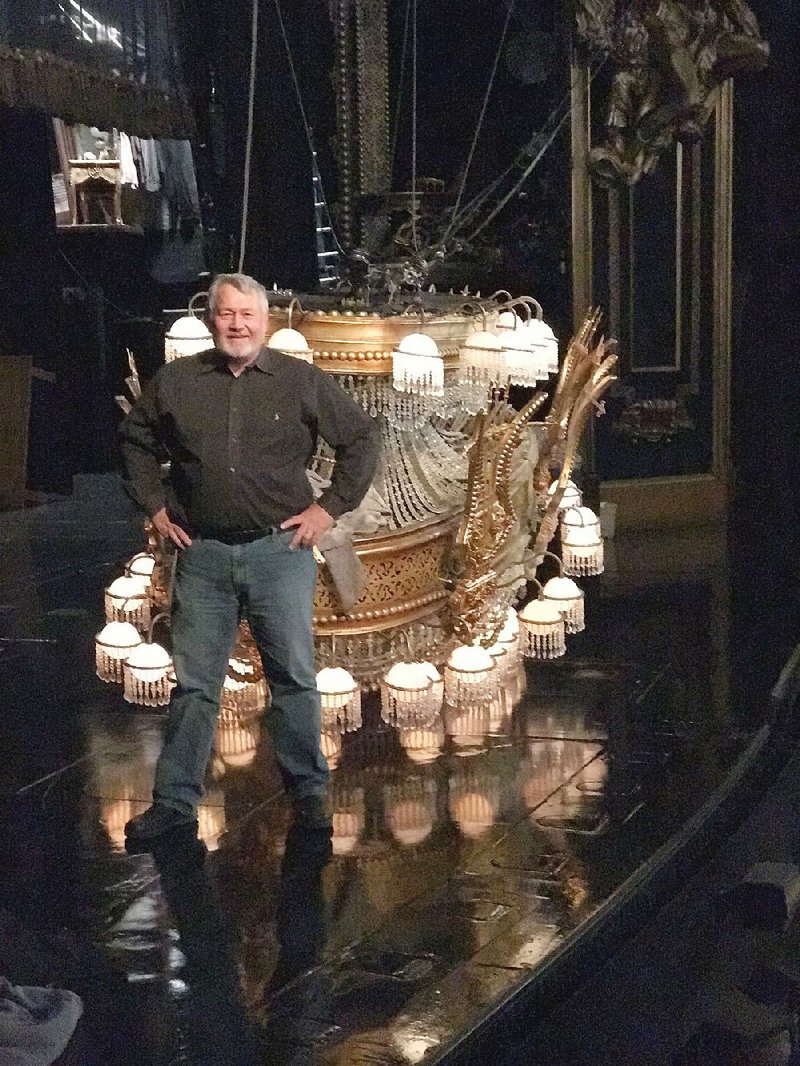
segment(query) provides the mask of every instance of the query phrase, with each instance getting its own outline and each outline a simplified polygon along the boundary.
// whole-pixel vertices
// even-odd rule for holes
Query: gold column
[[[713,370],[712,374],[713,406],[713,473],[726,487],[730,479],[730,379],[731,357],[732,183],[733,137],[733,85],[730,79],[720,87],[716,109],[714,236],[713,309]]]
[[[573,329],[578,331],[593,301],[592,255],[592,192],[588,165],[590,141],[590,83],[588,66],[573,49],[570,72],[572,173],[571,179],[572,229],[572,285]]]

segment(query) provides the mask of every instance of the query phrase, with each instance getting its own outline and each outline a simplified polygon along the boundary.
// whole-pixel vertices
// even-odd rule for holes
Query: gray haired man
[[[218,275],[209,292],[209,311],[215,349],[178,360],[160,368],[123,424],[120,432],[127,490],[164,538],[173,542],[178,552],[172,606],[172,644],[177,684],[171,701],[164,744],[156,769],[152,806],[125,826],[128,850],[147,851],[157,836],[195,821],[218,715],[220,694],[241,617],[248,618],[271,687],[272,701],[267,720],[279,768],[298,824],[317,828],[329,825],[324,799],[329,770],[320,749],[320,704],[315,682],[312,615],[316,568],[312,547],[341,514],[358,506],[373,479],[379,448],[378,426],[324,371],[266,347],[269,313],[266,291],[257,281],[243,274]],[[306,473],[319,434],[336,452],[331,485],[315,503]],[[164,454],[170,459],[170,477],[164,485],[159,471]]]

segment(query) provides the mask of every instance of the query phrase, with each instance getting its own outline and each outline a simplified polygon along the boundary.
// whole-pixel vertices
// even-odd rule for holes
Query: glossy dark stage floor
[[[147,805],[164,716],[133,709],[93,676],[92,637],[102,624],[102,590],[142,540],[114,477],[86,477],[69,500],[1,518],[0,715],[2,814],[0,972],[17,984],[59,984],[80,992],[86,1009],[71,1061],[91,1066],[195,1063],[411,1063],[446,1061],[501,1003],[522,994],[572,951],[651,860],[724,781],[762,723],[775,655],[757,653],[769,640],[767,630],[748,624],[750,672],[731,674],[732,646],[742,653],[733,568],[722,529],[621,539],[608,545],[607,574],[587,581],[587,632],[571,638],[566,658],[551,664],[527,664],[517,705],[498,709],[486,733],[461,746],[418,736],[411,746],[382,724],[376,699],[365,700],[363,729],[346,738],[333,776],[334,832],[331,857],[325,834],[293,834],[266,737],[255,732],[219,735],[200,821],[201,843],[178,836],[157,856],[126,856],[122,847],[124,821]]]

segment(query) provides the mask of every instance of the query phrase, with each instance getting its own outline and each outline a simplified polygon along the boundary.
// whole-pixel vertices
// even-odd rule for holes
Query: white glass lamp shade
[[[124,576],[136,579],[140,584],[143,590],[147,590],[150,586],[155,565],[155,557],[147,552],[141,552],[131,558],[126,565],[124,569]]]
[[[579,508],[582,504],[582,493],[572,480],[568,480],[561,497],[559,508],[559,514],[569,508]],[[552,482],[547,491],[548,497],[553,497],[558,490],[558,478]]]
[[[360,685],[349,672],[339,667],[327,667],[319,671],[316,678],[317,688],[320,694],[322,710],[322,731],[343,733],[358,729],[362,724],[361,709],[361,694]]]
[[[205,845],[209,853],[218,849],[220,840],[226,828],[226,816],[224,804],[224,796],[220,793],[207,793],[204,802],[198,806],[197,813],[198,825],[197,836]]]
[[[559,344],[558,340],[550,326],[546,323],[542,323],[543,327],[543,337],[547,353],[547,365],[549,374],[553,374],[558,373],[559,367]]]
[[[494,660],[487,650],[479,645],[460,645],[453,650],[444,669],[445,695],[447,702],[452,706],[464,711],[488,707],[496,690],[498,679]]]
[[[521,629],[522,651],[526,657],[538,659],[552,659],[564,655],[566,650],[564,614],[551,602],[541,599],[534,599],[523,607],[519,615]]]
[[[520,626],[517,613],[512,606],[507,611],[505,622],[496,639],[497,643],[506,646],[511,654],[511,658],[515,658],[519,648],[519,642]]]
[[[585,594],[574,581],[567,577],[552,577],[544,586],[542,594],[543,599],[551,602],[563,613],[564,617],[566,632],[572,634],[583,631],[585,627],[584,610]]]
[[[334,788],[332,799],[332,846],[333,854],[339,856],[347,855],[355,848],[364,829],[366,819],[364,792],[363,788]]]
[[[541,319],[534,317],[525,325],[539,352],[547,376],[558,371],[559,364],[558,359],[558,341],[550,326]]]
[[[487,331],[478,331],[467,337],[460,350],[458,379],[460,384],[485,386],[505,384],[507,374],[506,353],[502,343],[495,335]]]
[[[193,314],[189,314],[178,319],[170,328],[165,337],[165,361],[168,363],[178,358],[194,355],[213,347],[213,338],[203,319]]]
[[[164,647],[156,643],[142,643],[133,649],[126,662],[123,670],[124,698],[130,703],[141,706],[162,706],[168,703],[173,685],[171,657]]]
[[[503,334],[509,331],[516,331],[521,323],[520,317],[512,310],[504,310],[498,316],[495,325],[495,332],[499,335]]]
[[[129,622],[141,630],[146,629],[150,623],[150,601],[140,579],[133,577],[121,576],[114,580],[105,591],[105,612],[107,621],[116,621]]]
[[[493,693],[488,700],[483,700],[479,705],[475,703],[465,709],[461,706],[456,707],[447,702],[445,705],[444,716],[445,734],[451,738],[459,754],[471,754],[477,749],[483,748],[490,729],[490,708],[498,690],[496,684]]]
[[[443,697],[443,683],[440,673],[431,662],[395,663],[384,677],[381,686],[381,716],[388,724],[403,729],[424,729],[432,724],[441,708]]]
[[[421,333],[412,333],[403,338],[394,350],[392,361],[393,386],[397,391],[427,396],[444,396],[444,362],[435,341],[430,337]]]
[[[304,335],[297,330],[290,328],[283,328],[276,331],[267,341],[268,347],[313,364],[313,354]]]
[[[510,709],[513,703],[507,690],[503,687],[499,689],[489,708],[489,722],[488,731],[491,736],[507,736],[510,731]]]
[[[565,575],[572,576],[595,576],[601,574],[604,568],[604,544],[598,528],[590,527],[562,526],[561,532],[562,562]]]
[[[599,517],[591,508],[584,506],[574,506],[562,510],[560,514],[560,519],[562,534],[567,527],[570,528],[578,527],[592,529],[599,537],[601,534],[601,529]]]
[[[106,682],[122,683],[124,663],[133,649],[142,643],[141,636],[133,625],[127,622],[112,621],[106,624],[95,638],[96,673],[99,678]]]
[[[521,326],[519,330],[529,353],[529,376],[534,377],[536,381],[547,381],[549,377],[550,354],[548,343],[543,334],[544,323],[535,317]]]

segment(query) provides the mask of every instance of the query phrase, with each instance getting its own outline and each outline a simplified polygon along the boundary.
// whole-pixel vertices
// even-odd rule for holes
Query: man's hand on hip
[[[290,544],[291,548],[303,547],[312,548],[323,534],[329,530],[334,523],[333,517],[322,507],[318,503],[313,503],[303,511],[285,520],[281,525],[281,530],[296,527],[296,532]]]
[[[179,548],[191,546],[192,540],[183,528],[172,522],[168,515],[166,508],[162,508],[152,516],[152,522],[155,529],[165,540],[169,539]]]

